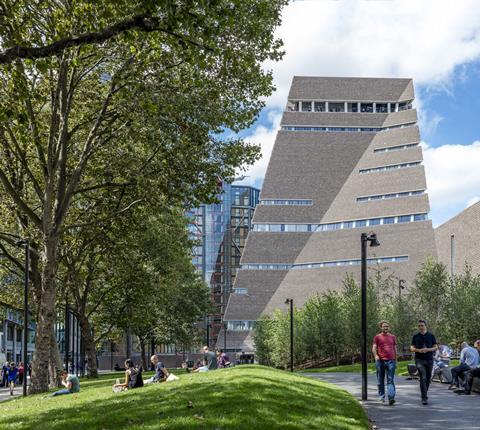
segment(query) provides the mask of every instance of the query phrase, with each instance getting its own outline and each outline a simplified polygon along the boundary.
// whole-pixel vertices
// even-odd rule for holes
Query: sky
[[[276,91],[266,101],[266,106],[255,125],[243,134],[247,140],[262,146],[262,158],[244,174],[249,176],[241,183],[261,187],[293,76],[392,77],[413,78],[420,129],[431,209],[430,218],[435,226],[440,225],[470,205],[480,200],[480,0],[298,0],[284,8],[282,24],[276,34],[284,41],[285,57],[279,62],[266,63],[264,67],[273,72]]]

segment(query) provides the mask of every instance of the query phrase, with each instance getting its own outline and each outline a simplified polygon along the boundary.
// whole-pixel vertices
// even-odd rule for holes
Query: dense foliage
[[[436,335],[439,342],[451,344],[457,348],[462,341],[472,342],[480,337],[480,275],[473,276],[468,265],[463,273],[449,276],[444,265],[428,258],[417,274],[415,282],[400,295],[398,293],[398,279],[379,270],[368,282],[367,293],[367,305],[368,337],[370,343],[378,330],[378,321],[389,320],[393,334],[397,336],[399,353],[408,354],[411,337],[415,332],[418,318],[425,318],[429,323],[429,329]],[[309,298],[303,307],[294,310],[294,361],[296,365],[311,361],[318,362],[325,359],[330,359],[337,362],[350,361],[358,357],[360,353],[361,342],[360,287],[351,275],[347,274],[340,291],[328,291]],[[254,338],[259,362],[276,367],[286,367],[290,359],[289,314],[276,309],[272,314],[263,316],[255,325]]]
[[[23,268],[21,251],[14,245],[17,238],[29,238],[31,246],[31,287],[36,323],[36,348],[33,363],[31,391],[46,391],[49,381],[57,383],[59,364],[54,328],[59,302],[69,290],[75,298],[76,308],[88,312],[92,293],[90,280],[104,277],[102,262],[98,257],[107,242],[110,260],[122,261],[125,256],[111,255],[112,250],[120,250],[125,233],[134,228],[137,219],[129,215],[132,209],[141,208],[141,218],[213,200],[219,179],[231,180],[237,170],[255,162],[260,150],[234,134],[253,124],[273,88],[271,72],[263,68],[263,62],[281,59],[281,41],[274,36],[285,0],[222,0],[110,1],[5,0],[0,3],[0,252],[5,257],[0,263],[5,272],[20,276]],[[103,285],[110,292],[111,282],[96,282],[95,293]]]

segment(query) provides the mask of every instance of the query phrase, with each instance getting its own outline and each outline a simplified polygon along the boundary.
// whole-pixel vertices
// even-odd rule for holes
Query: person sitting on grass
[[[202,372],[206,372],[210,370],[208,363],[208,359],[204,359],[203,366],[201,366],[192,371],[194,372],[192,373]]]
[[[8,366],[7,375],[7,380],[8,386],[10,390],[10,395],[14,396],[13,395],[13,393],[18,374],[18,369],[15,364],[14,362],[11,362],[9,368]]]
[[[154,366],[155,371],[155,375],[148,379],[145,383],[147,384],[149,383],[162,382],[166,381],[169,375],[169,371],[165,368],[164,363],[160,361],[158,356],[156,355],[152,355],[151,358],[151,362]]]
[[[73,374],[69,374],[66,370],[62,370],[60,374],[61,378],[61,383],[65,388],[52,393],[51,397],[68,394],[77,393],[80,391],[80,384],[79,380],[77,376]]]
[[[223,350],[217,349],[216,352],[217,359],[217,363],[219,368],[225,368],[230,366],[230,360],[228,356]]]
[[[136,388],[143,386],[142,371],[142,367],[135,367],[133,362],[131,359],[127,359],[124,364],[125,364],[125,383],[118,383],[114,384],[113,389],[114,392],[118,392]]]

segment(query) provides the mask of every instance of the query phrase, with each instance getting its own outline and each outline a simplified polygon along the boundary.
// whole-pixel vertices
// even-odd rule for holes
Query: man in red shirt
[[[389,405],[393,405],[395,402],[395,389],[394,378],[396,367],[397,352],[396,351],[396,337],[390,333],[390,327],[388,321],[381,321],[379,325],[381,332],[374,337],[372,349],[375,359],[377,375],[378,393],[381,401],[385,403],[385,374],[387,378],[387,392]]]

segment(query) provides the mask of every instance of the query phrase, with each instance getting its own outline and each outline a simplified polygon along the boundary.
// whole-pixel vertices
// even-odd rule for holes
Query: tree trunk
[[[127,359],[131,359],[132,351],[132,336],[131,329],[132,328],[128,327],[126,333],[126,357]]]
[[[147,366],[146,355],[146,343],[144,338],[140,337],[139,339],[141,350],[141,358],[142,366],[145,372],[148,368]]]
[[[50,388],[61,387],[61,378],[60,373],[63,367],[61,360],[57,342],[54,331],[53,325],[52,325],[50,342],[51,341],[50,353],[49,364],[49,384]]]
[[[92,329],[87,317],[83,315],[79,315],[79,318],[81,333],[83,339],[85,351],[85,355],[87,360],[88,368],[88,377],[93,378],[98,378],[98,372],[96,356],[96,351],[94,338],[92,334]]]
[[[57,241],[55,238],[49,238],[45,240],[45,248],[44,261],[42,273],[42,284],[40,300],[36,321],[37,327],[36,327],[35,350],[32,366],[32,381],[30,387],[30,393],[36,393],[48,391],[49,387],[49,371],[52,360],[51,349],[55,350],[57,347],[54,341],[54,322],[56,318],[55,306],[56,302],[56,286],[55,281]],[[52,371],[52,375],[55,379],[58,372]],[[51,383],[57,384],[56,380]]]
[[[50,360],[51,357],[50,352],[52,345],[53,322],[55,319],[55,287],[52,277],[44,277],[43,282],[43,292],[37,318],[37,322],[35,344],[35,352],[33,357],[32,374],[32,381],[30,387],[30,392],[33,393],[48,391],[49,385],[48,381]]]

